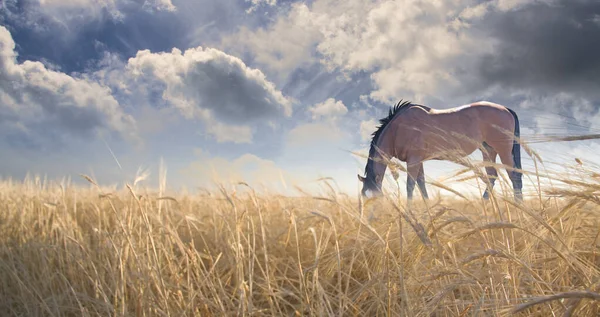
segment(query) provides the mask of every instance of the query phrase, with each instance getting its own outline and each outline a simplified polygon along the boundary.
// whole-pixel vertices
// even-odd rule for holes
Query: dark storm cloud
[[[481,28],[499,42],[493,53],[485,55],[481,60],[479,75],[486,83],[499,84],[505,87],[534,89],[546,93],[561,91],[582,92],[598,96],[596,91],[600,86],[600,1],[565,0],[555,4],[540,3],[529,5],[517,10],[505,12],[495,12],[487,16],[482,22]]]

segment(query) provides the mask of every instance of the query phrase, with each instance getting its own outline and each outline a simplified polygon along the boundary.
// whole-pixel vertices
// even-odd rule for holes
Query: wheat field
[[[118,190],[99,186],[88,176],[89,186],[31,178],[21,181],[0,181],[0,315],[5,316],[509,316],[600,316],[600,180],[594,169],[579,168],[573,172],[556,175],[528,175],[554,181],[530,192],[524,204],[513,204],[510,191],[498,186],[492,200],[485,202],[476,197],[440,196],[426,202],[416,201],[410,206],[392,193],[381,199],[363,200],[338,193],[325,181],[323,194],[292,197],[257,192],[245,185],[198,194],[167,193],[163,187],[155,192],[136,183]]]

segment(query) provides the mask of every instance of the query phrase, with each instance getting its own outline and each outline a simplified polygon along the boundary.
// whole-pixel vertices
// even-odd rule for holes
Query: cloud
[[[92,0],[41,0],[37,1],[28,1],[31,7],[37,5],[37,13],[42,16],[49,18],[62,23],[68,23],[76,19],[100,19],[105,12],[113,19],[121,19],[123,15],[119,7],[123,5],[125,1],[111,0],[102,0],[98,1]]]
[[[273,6],[277,5],[277,0],[244,0],[247,2],[251,2],[251,7],[246,10],[247,13],[251,13],[255,11],[258,7],[263,6]]]
[[[318,29],[312,13],[306,4],[292,4],[289,14],[278,16],[275,22],[266,27],[260,27],[255,30],[243,25],[238,32],[223,37],[222,45],[238,53],[250,52],[254,57],[257,63],[283,78],[287,77],[294,69],[318,61],[313,58],[314,47],[322,36]]]
[[[341,131],[329,123],[307,123],[305,124],[301,124],[289,131],[287,138],[287,144],[291,147],[303,147],[340,140],[341,136]]]
[[[355,166],[355,160],[350,152],[354,147],[352,134],[345,127],[330,121],[325,122],[317,122],[300,124],[295,127],[288,133],[282,153],[278,161],[285,162],[285,166],[288,170],[292,170],[299,174],[303,174],[314,179],[325,176],[333,176],[329,174],[334,170],[351,169]],[[346,174],[350,175],[346,170]]]
[[[148,12],[166,11],[169,12],[177,11],[171,0],[146,0],[142,1],[118,0],[24,0],[20,1],[14,0],[7,0],[4,14],[21,23],[36,28],[42,28],[44,24],[49,22],[62,26],[67,29],[71,29],[75,27],[79,24],[107,19],[119,22],[123,20],[128,13],[138,10],[144,10]],[[22,17],[16,17],[19,13]]]
[[[327,121],[300,124],[291,130],[288,134],[281,153],[277,160],[280,166],[299,180],[298,184],[304,189],[318,192],[321,184],[315,180],[324,177],[333,177],[339,188],[347,193],[356,193],[357,178],[355,172],[362,168],[354,155],[350,153],[355,147],[352,134],[346,127]]]
[[[527,95],[523,96],[523,101],[519,103],[521,121],[533,119],[533,124],[527,124],[533,129],[537,135],[551,135],[560,134],[564,135],[575,134],[583,134],[600,129],[600,108],[588,99],[569,93],[564,93],[560,92],[558,93]],[[538,113],[541,107],[546,109],[542,116]]]
[[[316,0],[308,4],[297,4],[292,6],[267,27],[252,30],[245,28],[225,42],[242,46],[253,54],[258,62],[280,71],[294,69],[312,63],[317,59],[331,71],[338,70],[350,76],[369,72],[375,88],[369,95],[373,101],[389,103],[402,97],[420,102],[453,99],[457,103],[472,101],[473,95],[484,96],[496,84],[513,87],[545,87],[595,90],[599,61],[594,57],[599,54],[597,18],[600,14],[598,2],[590,1],[526,0],[462,1],[379,1],[375,2],[330,0]],[[274,38],[284,39],[285,48],[278,48]],[[568,43],[559,45],[555,42],[557,34]]]
[[[316,104],[313,106],[308,108],[308,110],[312,115],[313,120],[317,120],[323,118],[328,118],[332,119],[341,116],[345,115],[348,111],[348,110],[342,101],[337,100],[337,101],[333,98],[329,98],[321,103]]]
[[[378,124],[378,121],[374,119],[368,119],[370,120],[362,121],[360,123],[360,132],[361,140],[364,141],[370,141],[372,133],[374,132]]]
[[[464,31],[454,26],[455,15],[468,8],[471,2],[453,1],[424,2],[408,1],[386,1],[370,2],[355,0],[346,1],[336,0],[316,0],[309,5],[303,4],[292,5],[288,12],[266,28],[252,30],[245,28],[224,42],[243,47],[255,56],[256,61],[280,72],[286,72],[318,60],[330,71],[338,70],[349,76],[371,73],[371,78],[377,89],[370,94],[374,100],[386,102],[397,99],[400,94],[417,99],[427,95],[434,95],[441,89],[452,91],[462,83],[455,76],[465,64],[474,63],[473,58],[483,47],[480,42],[464,35]],[[481,8],[472,10],[469,16],[483,15]],[[466,28],[468,24],[462,23],[459,28]]]
[[[273,189],[280,188],[285,184],[284,176],[285,172],[273,161],[264,159],[252,154],[247,153],[233,159],[229,159],[218,156],[212,156],[202,151],[196,151],[197,158],[186,167],[180,171],[187,176],[191,176],[198,180],[196,183],[202,186],[209,187],[215,182],[225,184],[234,184],[238,182],[247,182],[251,186],[255,187],[262,186]]]
[[[152,53],[148,50],[139,51],[135,57],[129,59],[126,66],[126,75],[129,80],[129,90],[134,91],[135,89],[149,95],[158,96],[180,111],[185,117],[202,119],[208,127],[207,132],[216,136],[217,140],[226,141],[248,142],[252,138],[250,124],[291,116],[292,110],[291,102],[270,82],[260,70],[249,68],[240,59],[211,48],[198,47],[189,49],[184,52],[174,48],[170,53]]]
[[[266,64],[277,60],[277,54],[267,42],[274,38],[295,39],[293,35],[305,28],[305,36],[294,42],[295,58],[279,69],[302,68],[318,59],[331,73],[340,72],[351,78],[368,74],[373,88],[368,94],[369,100],[379,103],[390,103],[402,98],[438,107],[449,107],[479,100],[492,100],[515,108],[522,116],[524,125],[549,133],[584,133],[595,129],[590,118],[597,118],[600,96],[597,79],[600,75],[600,61],[595,57],[600,55],[600,29],[597,22],[600,15],[600,5],[594,1],[516,0],[478,1],[380,1],[376,2],[325,0],[316,0],[308,4],[300,4],[293,6],[268,27],[244,31],[245,47]],[[290,133],[290,141],[301,143],[316,142],[312,136],[325,133],[325,127],[314,127],[314,131],[300,125]],[[361,127],[357,131],[362,141],[367,141],[375,126],[375,120],[359,121],[355,123]],[[309,110],[315,120],[319,115],[315,106]],[[574,117],[568,123],[563,117]],[[297,132],[306,129],[303,136]],[[544,112],[545,120],[538,114]]]
[[[370,72],[376,88],[370,95],[372,99],[383,102],[395,101],[400,96],[416,100],[451,92],[460,87],[461,83],[456,75],[463,68],[469,69],[472,58],[486,46],[465,34],[468,24],[461,24],[456,28],[452,12],[461,12],[469,6],[464,2],[424,2],[402,1],[384,1],[375,3],[361,4],[355,3],[349,13],[337,12],[323,20],[330,21],[322,27],[326,36],[316,48],[323,57],[322,61],[331,68],[340,69],[346,73],[353,74],[363,71]],[[333,5],[338,2],[328,1]]]
[[[240,17],[246,16],[237,0],[222,0],[218,1],[202,0],[163,1],[159,0],[115,0],[111,1],[93,0],[74,1],[75,5],[72,9],[58,1],[56,13],[39,13],[42,9],[39,0],[8,0],[0,2],[0,25],[4,25],[12,32],[22,58],[39,61],[44,60],[60,66],[62,72],[85,72],[95,69],[97,61],[107,52],[126,58],[133,56],[140,50],[147,49],[154,51],[170,51],[174,46],[183,49],[219,42],[224,33],[237,28]],[[169,2],[176,6],[174,11],[161,8],[169,8]],[[110,3],[114,3],[115,10],[109,11]],[[94,3],[87,7],[88,2]]]
[[[145,10],[152,11],[176,11],[177,9],[173,4],[171,0],[145,0],[143,6],[142,6]]]
[[[237,143],[252,143],[252,129],[248,126],[237,126],[227,125],[217,122],[207,122],[207,127],[206,128],[207,132],[215,138],[217,142],[222,143],[228,142]]]
[[[558,2],[554,0],[496,0],[490,3],[501,11],[512,11],[517,10],[529,5],[536,4],[544,4],[546,5]]]
[[[469,20],[475,19],[483,17],[491,6],[493,4],[490,2],[486,2],[473,6],[467,7],[460,12],[459,17],[460,19]]]
[[[49,0],[4,0],[0,21],[12,30],[20,56],[17,62],[13,44],[0,40],[0,133],[5,143],[36,148],[45,141],[80,135],[84,141],[98,131],[111,131],[121,135],[144,134],[154,145],[148,153],[167,152],[183,166],[182,159],[197,142],[198,128],[211,137],[204,146],[220,155],[200,158],[196,168],[209,161],[220,170],[238,169],[244,178],[259,176],[247,174],[248,166],[281,167],[298,175],[324,176],[336,169],[356,181],[346,150],[356,148],[369,141],[385,104],[404,98],[436,107],[448,107],[485,98],[515,107],[520,116],[525,134],[580,133],[598,128],[598,63],[596,59],[600,14],[595,1],[488,0],[424,1],[400,0],[395,1],[317,0],[291,4],[286,0],[211,1]],[[298,98],[305,107],[292,112],[292,97]],[[258,13],[244,14],[249,6]],[[106,60],[96,62],[105,53]]]
[[[0,117],[3,133],[14,144],[30,145],[39,144],[39,140],[50,141],[59,141],[64,137],[91,137],[102,131],[114,132],[131,140],[135,139],[135,119],[124,112],[118,101],[112,96],[109,88],[87,79],[72,77],[66,74],[48,69],[40,62],[25,61],[21,63],[16,62],[15,44],[6,27],[0,27]]]
[[[203,150],[195,150],[196,160],[180,170],[180,174],[193,178],[195,185],[208,189],[213,189],[215,183],[227,186],[242,182],[246,183],[256,190],[266,189],[271,192],[289,195],[297,195],[302,193],[296,190],[296,186],[308,193],[318,194],[329,190],[319,178],[326,177],[335,177],[334,186],[344,192],[351,194],[356,193],[356,174],[350,171],[353,165],[348,163],[348,155],[333,157],[337,160],[329,160],[323,157],[305,159],[305,165],[297,164],[288,165],[286,160],[269,160],[253,154],[247,153],[231,158],[227,158],[220,156],[213,156]],[[298,153],[290,153],[296,159]],[[245,187],[237,187],[237,191],[243,190]],[[327,164],[325,169],[323,163]]]

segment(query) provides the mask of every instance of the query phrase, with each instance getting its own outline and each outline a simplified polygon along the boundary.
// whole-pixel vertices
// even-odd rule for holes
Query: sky
[[[552,134],[567,135],[597,133],[600,126],[600,2],[593,0],[401,0],[393,1],[337,0],[7,0],[0,2],[0,177],[21,180],[27,175],[45,175],[51,179],[88,174],[102,184],[122,184],[147,171],[149,188],[158,186],[161,173],[166,167],[168,188],[206,189],[219,182],[245,181],[255,187],[284,192],[320,186],[320,178],[332,177],[336,189],[354,196],[360,187],[356,175],[363,172],[365,160],[351,152],[366,153],[375,124],[400,98],[442,109],[482,100],[504,104],[519,113],[523,139]],[[594,140],[563,143],[530,144],[549,163],[573,164],[575,157],[595,165],[600,144]],[[440,180],[461,168],[448,162],[427,162],[424,167],[428,178]],[[531,168],[532,160],[524,155],[524,168]]]

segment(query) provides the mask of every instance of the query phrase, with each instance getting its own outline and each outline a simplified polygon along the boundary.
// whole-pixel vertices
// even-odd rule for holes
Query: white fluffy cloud
[[[312,115],[313,120],[317,120],[323,118],[334,118],[345,115],[348,111],[348,110],[342,101],[337,100],[337,101],[333,98],[329,98],[321,103],[316,104],[308,109],[308,110]]]
[[[117,100],[113,97],[109,88],[87,79],[72,77],[66,74],[48,69],[40,62],[27,61],[20,63],[16,62],[15,44],[10,34],[6,28],[0,26],[0,120],[3,132],[6,137],[14,138],[16,142],[36,142],[40,137],[50,139],[66,135],[83,136],[89,136],[100,131],[106,130],[116,132],[126,137],[135,138],[135,120],[129,115],[125,113]]]
[[[291,102],[270,82],[260,70],[249,68],[239,59],[215,49],[198,47],[182,52],[176,48],[169,53],[152,53],[147,50],[139,51],[136,56],[128,60],[126,67],[126,75],[129,80],[129,90],[141,89],[146,93],[158,96],[179,110],[185,117],[201,119],[207,127],[206,131],[220,141],[249,143],[253,134],[249,124],[290,116],[292,112]]]
[[[237,52],[249,51],[253,53],[257,62],[283,77],[298,67],[313,61],[314,46],[322,36],[311,11],[305,4],[294,4],[288,15],[279,16],[275,22],[267,28],[261,28],[253,30],[243,25],[237,33],[223,37],[223,45]]]
[[[470,37],[462,36],[461,31],[452,28],[453,12],[460,12],[464,5],[459,2],[428,2],[408,1],[386,1],[369,4],[365,11],[352,11],[350,18],[344,15],[332,16],[328,25],[323,26],[327,33],[325,40],[318,44],[318,51],[325,56],[324,60],[331,68],[338,68],[346,72],[368,71],[372,72],[372,78],[377,88],[371,95],[373,99],[385,102],[394,101],[400,94],[416,100],[439,93],[443,89],[452,89],[461,84],[453,74],[458,70],[453,67],[454,64],[465,66],[473,53],[486,48]]]
[[[291,116],[292,110],[291,102],[270,82],[260,70],[249,68],[239,59],[215,49],[193,48],[182,52],[176,48],[169,52],[153,53],[147,50],[140,51],[126,62],[120,61],[111,55],[107,56],[102,69],[95,73],[77,77],[47,69],[42,63],[27,61],[20,64],[16,62],[15,44],[7,30],[3,26],[0,30],[0,117],[6,134],[21,141],[55,133],[70,133],[76,135],[87,135],[102,130],[109,130],[133,138],[136,130],[136,123],[132,116],[126,113],[113,93],[118,91],[128,103],[144,100],[150,104],[165,103],[176,109],[188,119],[198,119],[203,122],[204,130],[219,142],[251,143],[253,135],[252,125]]]
[[[551,0],[499,0],[482,3],[468,0],[456,1],[428,1],[406,0],[370,1],[354,0],[316,0],[310,4],[294,4],[287,15],[280,17],[271,26],[251,31],[244,28],[229,40],[253,53],[258,61],[278,70],[290,70],[318,59],[331,70],[337,69],[348,74],[368,71],[376,88],[370,95],[372,99],[384,102],[396,101],[400,96],[414,100],[421,100],[428,97],[439,98],[451,95],[464,88],[466,80],[476,81],[478,56],[493,51],[493,41],[471,32],[472,23],[485,17],[489,12],[514,10],[537,2],[551,2]]]
[[[361,140],[364,141],[369,141],[371,138],[372,133],[374,132],[378,124],[377,120],[373,119],[370,119],[365,121],[361,121],[360,126],[360,132]]]
[[[309,6],[303,4],[293,5],[287,17],[281,17],[267,29],[260,29],[252,32],[244,28],[234,39],[238,45],[243,45],[253,53],[258,61],[278,70],[295,68],[311,61],[318,55],[312,53],[315,47],[323,64],[330,69],[338,69],[348,73],[363,71],[374,71],[372,78],[379,88],[371,95],[376,99],[384,101],[395,99],[400,91],[410,92],[417,96],[430,93],[438,87],[441,81],[452,82],[452,70],[439,66],[456,58],[463,58],[476,44],[470,42],[468,38],[457,36],[456,31],[449,28],[451,17],[448,12],[453,12],[462,7],[457,2],[389,1],[372,2],[355,0],[316,0]],[[273,41],[274,37],[283,41]]]

